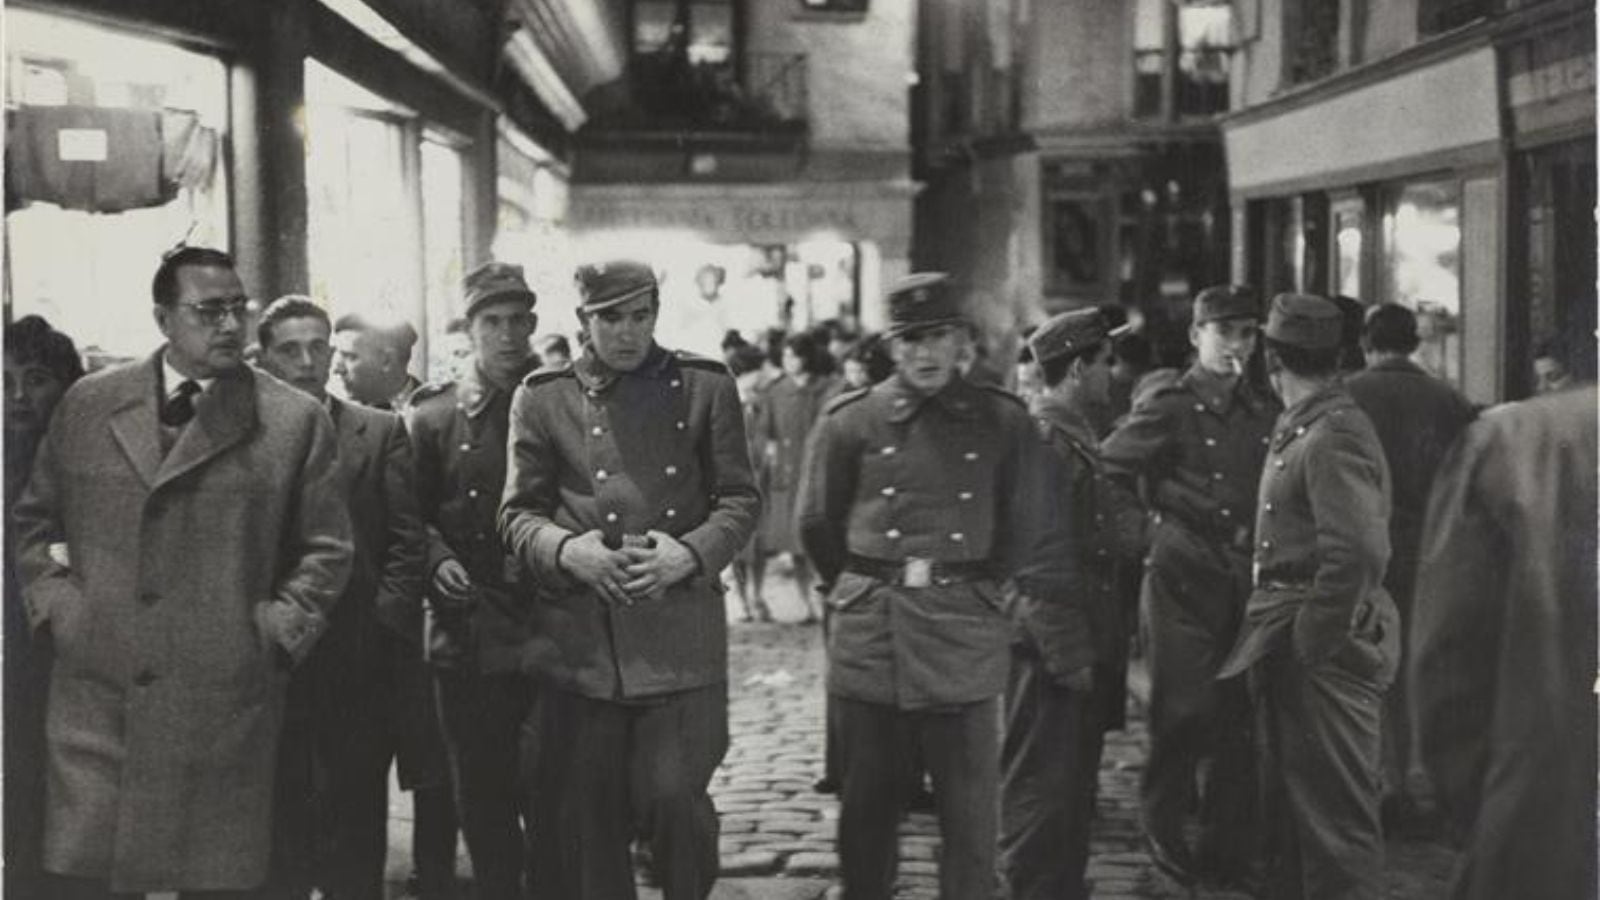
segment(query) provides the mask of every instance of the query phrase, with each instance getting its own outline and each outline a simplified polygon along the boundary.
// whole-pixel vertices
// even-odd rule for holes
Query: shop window
[[[1095,295],[1104,290],[1109,277],[1108,228],[1108,202],[1097,193],[1052,193],[1046,197],[1043,222],[1047,290],[1052,294],[1072,297]]]
[[[733,0],[636,0],[633,5],[633,51],[636,57],[681,57],[694,66],[706,65],[717,66],[732,63],[734,41]]]
[[[1416,355],[1417,362],[1433,374],[1459,384],[1461,379],[1461,205],[1459,185],[1455,180],[1408,183],[1392,189],[1383,222],[1386,298],[1411,308],[1417,314],[1422,343]]]
[[[6,193],[6,294],[10,318],[39,313],[75,340],[92,365],[148,354],[162,340],[150,314],[149,283],[162,253],[179,242],[229,247],[227,170],[221,154],[228,116],[227,70],[220,60],[157,41],[40,12],[11,9],[6,11],[7,113]]]
[[[1366,267],[1364,262],[1366,217],[1364,205],[1360,197],[1346,197],[1335,202],[1331,208],[1333,275],[1334,293],[1363,300],[1366,293],[1362,278]]]

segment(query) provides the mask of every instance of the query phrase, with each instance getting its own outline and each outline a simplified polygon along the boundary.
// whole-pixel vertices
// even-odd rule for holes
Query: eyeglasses
[[[178,305],[190,309],[201,323],[210,327],[220,326],[230,316],[240,323],[246,322],[256,311],[256,304],[252,301],[240,298],[231,300],[213,300],[196,303],[179,303]]]

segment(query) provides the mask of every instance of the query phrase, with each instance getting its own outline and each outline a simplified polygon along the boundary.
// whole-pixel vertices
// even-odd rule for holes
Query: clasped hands
[[[692,576],[698,567],[696,557],[681,541],[664,532],[652,530],[645,534],[650,546],[625,546],[616,550],[607,546],[600,530],[592,530],[565,541],[560,551],[558,565],[576,579],[598,591],[609,603],[627,606],[646,600],[658,599],[670,587]]]

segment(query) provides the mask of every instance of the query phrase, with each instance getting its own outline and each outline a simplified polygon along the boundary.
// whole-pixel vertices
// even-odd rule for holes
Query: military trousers
[[[938,863],[941,900],[986,900],[994,896],[998,806],[1000,707],[996,698],[945,709],[908,711],[892,706],[835,696],[844,777],[838,835],[843,900],[891,900],[898,861],[898,825],[911,782],[907,775],[919,750],[932,782],[942,842]]]
[[[1378,900],[1382,895],[1383,838],[1380,816],[1382,683],[1358,674],[1334,659],[1309,666],[1299,663],[1290,647],[1284,645],[1258,662],[1249,674],[1260,722],[1269,894],[1275,900]]]
[[[1200,827],[1198,863],[1220,875],[1241,875],[1258,855],[1256,784],[1249,692],[1243,677],[1218,682],[1214,677],[1235,642],[1249,588],[1243,566],[1230,565],[1221,551],[1202,546],[1178,527],[1168,524],[1159,531],[1146,568],[1141,595],[1141,615],[1151,684],[1149,710],[1150,752],[1140,789],[1143,826],[1151,838],[1177,854],[1186,854],[1184,826],[1197,801]]]
[[[1117,673],[1112,666],[1095,666],[1095,688],[1085,693],[1058,685],[1046,671],[1035,649],[1024,644],[1015,650],[1005,702],[1005,730],[1001,753],[1001,786],[1000,865],[1008,900],[1086,900],[1090,895],[1085,878],[1107,712],[1104,708],[1121,696],[1119,685],[1109,683]]]
[[[519,673],[481,673],[470,668],[438,668],[434,673],[440,719],[449,759],[458,819],[471,859],[478,897],[484,900],[520,900],[531,855],[528,788],[520,761],[524,753],[524,725],[533,708],[535,682]]]
[[[648,841],[664,900],[706,900],[718,878],[720,822],[707,788],[729,744],[727,685],[723,683],[633,702],[594,699],[553,686],[541,688],[537,728],[552,739],[540,741],[535,763],[534,790],[538,820],[555,824],[536,832],[533,896],[538,900],[636,900],[630,850],[636,836]]]

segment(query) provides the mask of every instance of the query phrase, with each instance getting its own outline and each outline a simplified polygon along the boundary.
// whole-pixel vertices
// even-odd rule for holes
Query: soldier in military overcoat
[[[536,835],[535,895],[551,900],[630,900],[635,896],[629,846],[637,833],[648,843],[666,900],[704,900],[718,876],[720,824],[707,787],[728,746],[727,623],[720,574],[754,533],[761,512],[736,384],[722,363],[664,349],[653,340],[660,303],[654,272],[642,263],[618,262],[579,268],[580,316],[589,338],[582,355],[569,366],[538,371],[525,380],[513,401],[509,467],[499,522],[505,546],[534,576],[529,592],[539,627],[522,657],[523,666],[543,678],[535,791],[542,827]]]
[[[1068,581],[1060,565],[1068,558],[1043,482],[1042,445],[1021,401],[1001,389],[975,386],[957,373],[970,334],[947,276],[926,272],[906,278],[889,293],[890,339],[898,373],[876,386],[843,394],[830,404],[811,435],[797,524],[805,546],[828,590],[832,610],[827,688],[835,700],[844,780],[838,842],[845,900],[885,900],[892,895],[897,851],[896,827],[910,783],[904,772],[918,749],[932,778],[944,847],[940,863],[941,897],[988,898],[993,890],[998,819],[999,698],[1009,674],[1013,628],[1002,583],[1013,578],[1021,597],[1058,597]]]
[[[1268,370],[1287,407],[1274,426],[1269,458],[1261,476],[1254,556],[1254,583],[1239,641],[1217,676],[1226,679],[1248,670],[1260,724],[1265,828],[1269,839],[1267,896],[1280,900],[1375,900],[1382,896],[1382,832],[1379,814],[1383,693],[1397,669],[1400,642],[1399,613],[1382,583],[1389,556],[1390,475],[1376,430],[1340,381],[1337,370],[1342,319],[1339,307],[1319,296],[1281,294],[1274,298],[1266,327]]]
[[[1090,416],[1080,404],[1097,378],[1084,377],[1091,367],[1104,365],[1099,355],[1113,331],[1103,310],[1090,308],[1056,315],[1034,331],[1029,343],[1043,380],[1033,403],[1035,422],[1049,451],[1045,457],[1052,475],[1049,499],[1063,513],[1072,556],[1071,583],[1060,596],[1044,597],[1013,610],[1019,624],[1005,701],[1005,734],[1001,754],[1002,777],[1001,866],[1010,900],[1075,900],[1089,896],[1084,882],[1104,731],[1121,726],[1125,692],[1127,638],[1116,580],[1120,563],[1137,558],[1143,511],[1130,492],[1106,478]]]
[[[535,298],[518,266],[491,261],[465,278],[466,321],[473,349],[472,365],[458,381],[422,387],[412,396],[409,423],[415,451],[419,501],[429,535],[425,653],[432,668],[459,816],[481,898],[518,898],[528,858],[525,826],[526,798],[519,795],[520,735],[533,703],[533,682],[520,671],[521,653],[529,634],[530,608],[521,594],[525,573],[502,547],[496,528],[498,505],[506,474],[507,428],[512,392],[532,363],[529,338],[536,325]]]
[[[1151,854],[1157,866],[1185,884],[1200,877],[1225,882],[1248,877],[1257,851],[1249,701],[1244,681],[1213,682],[1216,670],[1235,638],[1249,589],[1250,535],[1256,488],[1278,403],[1244,374],[1259,334],[1259,299],[1249,287],[1219,286],[1201,291],[1194,301],[1190,338],[1197,351],[1195,363],[1180,377],[1142,396],[1124,421],[1100,447],[1108,468],[1139,480],[1154,517],[1140,600],[1150,678],[1150,754],[1141,784],[1142,817]],[[1183,826],[1198,793],[1201,829],[1198,854],[1190,852]],[[1197,783],[1197,773],[1205,761],[1212,763],[1203,786]]]

